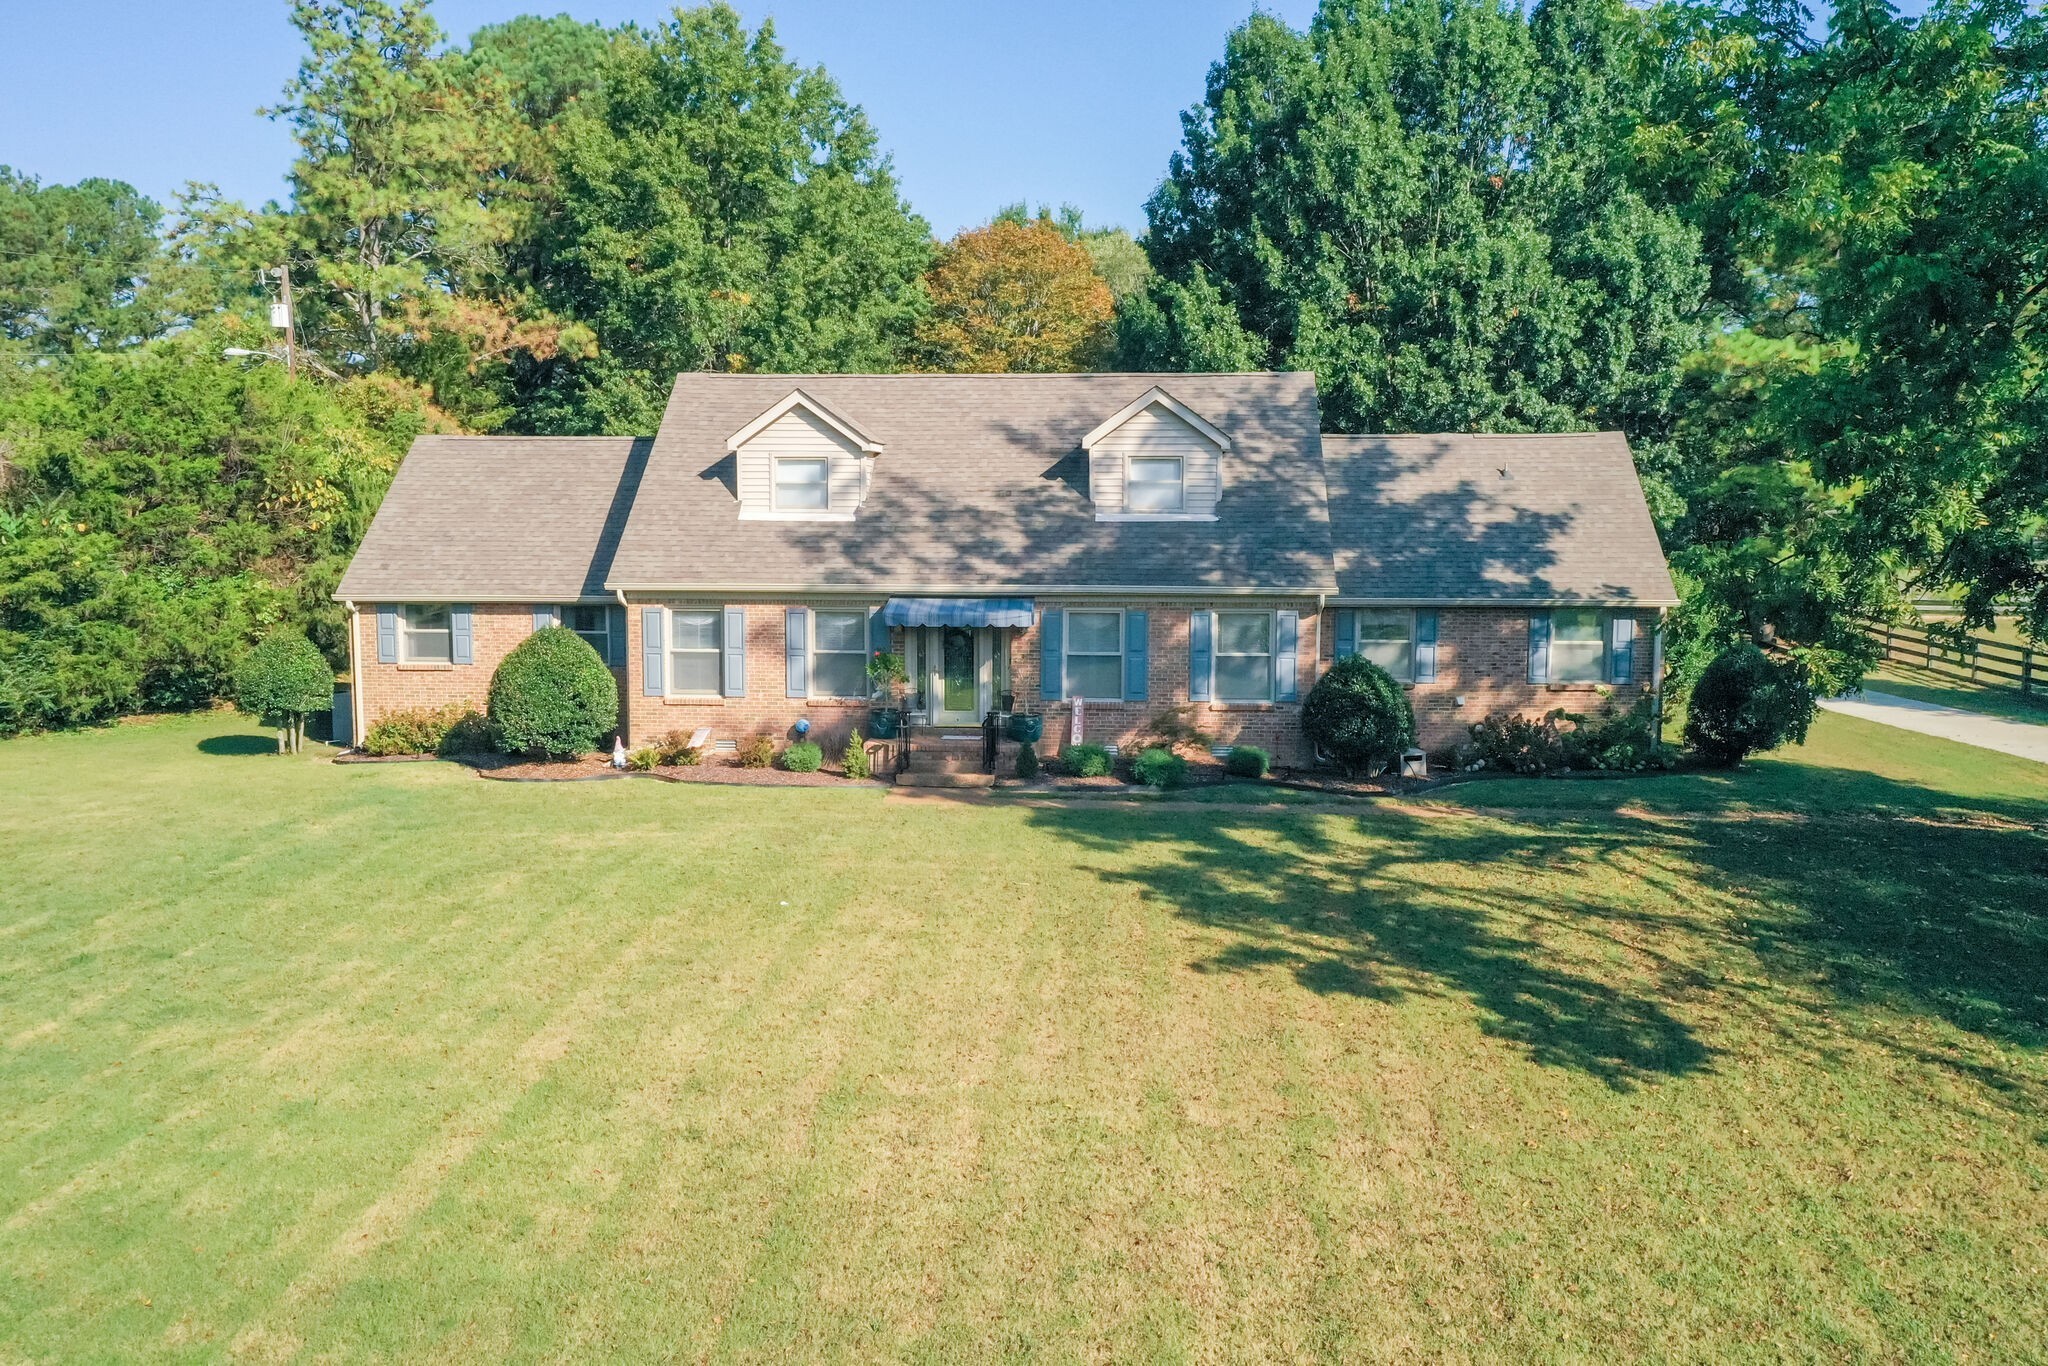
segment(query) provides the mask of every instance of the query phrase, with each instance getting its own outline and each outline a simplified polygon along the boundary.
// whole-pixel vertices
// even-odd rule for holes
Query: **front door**
[[[946,626],[938,631],[934,720],[938,724],[977,723],[980,719],[980,662],[976,629]]]

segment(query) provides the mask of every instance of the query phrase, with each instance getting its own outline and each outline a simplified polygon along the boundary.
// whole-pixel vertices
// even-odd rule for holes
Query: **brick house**
[[[830,752],[870,720],[866,660],[885,647],[906,659],[913,739],[977,727],[989,711],[1042,712],[1047,754],[1068,743],[1077,698],[1087,740],[1127,747],[1170,720],[1221,745],[1257,743],[1283,763],[1306,763],[1299,702],[1334,657],[1365,653],[1411,688],[1422,745],[1441,752],[1491,712],[1584,708],[1609,695],[1626,704],[1657,687],[1662,614],[1677,598],[1622,436],[1324,436],[1315,380],[1306,372],[1211,375],[680,375],[657,433],[649,438],[422,437],[414,444],[336,594],[352,615],[352,735],[390,711],[457,700],[482,704],[495,665],[534,628],[554,623],[582,633],[616,672],[628,745],[703,726],[723,748],[757,732],[786,738],[801,719]]]

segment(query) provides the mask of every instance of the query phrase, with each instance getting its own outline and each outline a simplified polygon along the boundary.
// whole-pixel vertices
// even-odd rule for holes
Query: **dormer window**
[[[777,458],[774,462],[773,507],[779,511],[827,510],[830,505],[830,460],[821,458]]]
[[[1184,461],[1176,457],[1133,456],[1129,459],[1125,487],[1126,510],[1141,513],[1178,513],[1184,509]]]

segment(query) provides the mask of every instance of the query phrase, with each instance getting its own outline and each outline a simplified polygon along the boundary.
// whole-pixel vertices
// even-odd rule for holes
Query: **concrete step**
[[[978,772],[938,771],[913,769],[895,774],[895,782],[900,785],[919,787],[958,788],[989,788],[995,785],[995,775]]]
[[[907,757],[907,766],[911,771],[941,772],[980,771],[982,767],[981,753],[978,749],[972,752],[954,752],[912,751]]]

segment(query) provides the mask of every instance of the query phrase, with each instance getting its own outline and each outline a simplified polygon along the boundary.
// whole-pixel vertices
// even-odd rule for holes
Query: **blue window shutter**
[[[1434,682],[1437,674],[1438,634],[1438,613],[1433,610],[1418,610],[1415,617],[1414,664],[1414,683]]]
[[[391,606],[380,606],[377,610],[377,647],[378,663],[395,664],[398,659],[398,608]]]
[[[1124,621],[1125,630],[1124,671],[1124,699],[1131,701],[1143,701],[1148,699],[1149,646],[1149,614],[1145,611],[1126,611]]]
[[[1627,684],[1633,681],[1633,666],[1634,644],[1637,633],[1637,622],[1633,616],[1619,615],[1612,618],[1610,628],[1610,649],[1611,681],[1616,684]]]
[[[1276,701],[1295,701],[1299,699],[1299,613],[1290,611],[1276,612],[1276,637],[1273,666],[1275,671],[1274,696]]]
[[[624,668],[626,661],[626,612],[623,606],[614,604],[607,607],[607,664],[615,668]]]
[[[1190,700],[1207,702],[1211,697],[1211,685],[1213,642],[1213,614],[1207,611],[1193,611],[1189,617]]]
[[[746,629],[744,608],[726,607],[723,613],[723,696],[740,697],[746,694]]]
[[[455,606],[450,608],[451,632],[451,663],[458,665],[468,665],[473,663],[473,621],[471,608],[467,606]]]
[[[1532,683],[1547,683],[1549,670],[1550,620],[1548,613],[1531,615],[1528,620],[1528,681]]]
[[[1049,609],[1041,615],[1041,700],[1059,700],[1064,694],[1063,663],[1063,617],[1059,609]]]
[[[532,620],[532,630],[536,632],[557,625],[556,613],[557,609],[551,606],[537,606],[533,609]]]
[[[884,618],[882,609],[878,607],[871,607],[868,616],[869,654],[871,658],[877,654],[888,652],[891,644],[891,630]]]
[[[808,614],[806,608],[794,607],[785,610],[786,661],[786,696],[794,698],[808,697]]]
[[[1355,609],[1340,609],[1335,612],[1335,641],[1333,653],[1333,660],[1341,660],[1356,655],[1357,629],[1357,613]]]
[[[660,697],[665,694],[664,668],[665,650],[663,609],[656,607],[643,607],[640,614],[642,635],[643,677],[643,696]]]

